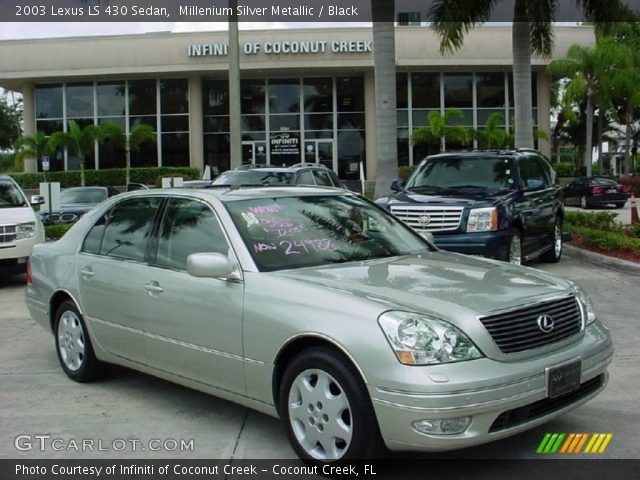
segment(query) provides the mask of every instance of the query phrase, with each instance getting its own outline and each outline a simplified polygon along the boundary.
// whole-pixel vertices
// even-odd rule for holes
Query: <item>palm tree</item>
[[[387,195],[398,168],[397,147],[396,80],[395,53],[395,30],[393,21],[395,6],[395,0],[371,0],[373,20],[373,45],[375,88],[376,126],[376,148],[377,162],[375,192],[374,194],[376,198]]]
[[[80,169],[81,186],[85,186],[85,157],[92,154],[95,148],[95,144],[99,137],[99,127],[95,125],[88,125],[83,128],[80,127],[75,120],[70,120],[68,124],[68,132],[55,132],[49,140],[49,148],[52,150],[63,148],[73,155],[79,157]]]
[[[23,169],[17,167],[27,159],[35,159],[36,163],[42,157],[47,155],[52,152],[49,146],[49,140],[45,133],[37,130],[35,134],[21,137],[16,142],[16,147],[17,151],[15,159],[17,171]]]
[[[583,163],[586,168],[586,175],[590,177],[592,172],[593,116],[595,106],[602,108],[606,101],[603,97],[606,93],[601,80],[609,73],[607,71],[611,61],[611,56],[607,55],[608,49],[600,42],[596,47],[586,47],[579,45],[573,45],[568,49],[566,58],[555,60],[548,65],[547,71],[553,75],[569,78],[569,83],[565,85],[564,106],[565,111],[570,112],[572,104],[577,100],[586,99],[585,116],[585,143]]]
[[[432,111],[428,113],[428,119],[429,125],[416,128],[410,135],[410,142],[412,146],[423,144],[438,145],[441,149],[445,149],[446,142],[457,142],[467,146],[472,142],[473,136],[469,128],[458,125],[450,125],[452,119],[465,117],[463,113],[460,109],[447,109],[443,115],[436,111]]]
[[[124,147],[126,160],[126,176],[125,185],[130,184],[131,152],[139,150],[142,144],[148,141],[156,141],[156,133],[154,128],[147,124],[140,124],[134,127],[128,137],[119,125],[112,122],[105,122],[99,126],[99,139],[102,141],[111,141],[116,145]]]
[[[524,0],[515,0],[512,31],[513,68],[515,112],[515,146],[532,148],[534,144],[531,113],[532,109],[531,74],[531,53],[543,56],[549,56],[553,48],[553,34],[552,25],[558,6],[559,0],[536,1]],[[440,48],[442,53],[453,53],[462,46],[465,34],[479,24],[489,20],[492,10],[498,2],[494,0],[435,0],[428,14],[434,29],[441,38]],[[621,8],[619,0],[604,2],[600,0],[577,0],[586,15],[596,21],[606,21],[614,18]]]
[[[476,132],[477,137],[482,147],[489,148],[503,148],[509,146],[511,142],[510,133],[506,131],[506,129],[500,126],[505,123],[504,115],[497,113],[492,113],[487,120],[484,128]]]

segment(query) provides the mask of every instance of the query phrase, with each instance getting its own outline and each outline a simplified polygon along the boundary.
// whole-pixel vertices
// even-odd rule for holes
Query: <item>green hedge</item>
[[[564,219],[567,224],[602,230],[609,231],[618,231],[620,227],[618,222],[616,213],[610,212],[591,212],[569,211],[565,211]]]
[[[163,176],[173,176],[182,177],[186,180],[200,179],[200,172],[198,168],[182,167],[156,167],[154,168],[131,168],[130,173],[130,181],[134,183],[140,183],[148,185],[154,185],[157,179]],[[85,170],[85,184],[92,186],[108,186],[125,185],[126,169]],[[47,175],[50,181],[60,183],[62,188],[80,186],[80,170],[72,171],[51,172]],[[11,173],[10,175],[23,189],[39,189],[39,183],[44,182],[44,173]]]
[[[67,223],[69,224],[49,225],[45,226],[45,235],[47,239],[52,240],[58,240],[75,224],[71,223]]]
[[[617,251],[630,252],[640,256],[640,238],[630,236],[620,232],[612,231],[606,231],[590,228],[578,226],[572,228],[574,235],[577,235],[578,239],[588,245],[594,246],[605,251]]]
[[[573,163],[569,162],[562,162],[554,165],[553,166],[556,172],[559,177],[570,177],[575,176],[575,167]]]

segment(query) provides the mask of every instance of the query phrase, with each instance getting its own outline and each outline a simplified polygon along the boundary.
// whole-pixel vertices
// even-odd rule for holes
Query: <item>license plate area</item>
[[[557,367],[547,368],[547,382],[548,398],[555,398],[571,392],[579,388],[580,384],[581,370],[581,361],[580,360]]]
[[[615,188],[606,190],[607,195],[608,194],[611,194],[618,193],[618,190]]]

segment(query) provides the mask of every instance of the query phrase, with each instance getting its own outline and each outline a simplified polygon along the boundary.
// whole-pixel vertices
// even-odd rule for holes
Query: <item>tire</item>
[[[626,203],[627,202],[617,202],[619,203],[615,203],[615,208],[620,209],[624,207]]]
[[[309,463],[321,464],[373,457],[381,443],[377,422],[370,399],[358,372],[344,357],[326,348],[312,348],[295,357],[285,371],[279,386],[279,411],[292,446],[300,458]]]
[[[583,209],[590,209],[591,207],[586,196],[585,197],[584,195],[580,197],[580,207]]]
[[[560,218],[556,218],[554,225],[552,240],[552,248],[541,255],[540,258],[542,261],[550,263],[558,263],[561,258],[563,249],[562,232],[562,223]]]
[[[521,231],[513,227],[509,229],[507,248],[504,257],[504,261],[513,264],[518,265],[522,265],[522,236]]]
[[[60,364],[67,375],[75,381],[83,383],[102,377],[106,370],[106,365],[96,358],[83,317],[73,302],[67,300],[61,304],[56,313],[54,334],[56,350]]]

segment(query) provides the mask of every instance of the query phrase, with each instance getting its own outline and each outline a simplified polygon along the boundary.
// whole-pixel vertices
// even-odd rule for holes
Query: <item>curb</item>
[[[640,264],[597,253],[567,244],[563,245],[564,252],[567,256],[580,259],[602,266],[618,270],[628,274],[640,276]]]

